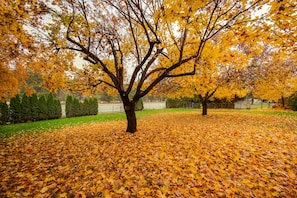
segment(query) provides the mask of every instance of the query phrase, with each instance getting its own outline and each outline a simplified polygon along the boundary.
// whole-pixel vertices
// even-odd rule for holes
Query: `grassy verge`
[[[114,120],[124,120],[126,115],[122,112],[123,113],[109,113],[99,114],[95,116],[87,116],[71,118],[64,118],[53,120],[40,121],[36,122],[25,123],[15,124],[0,126],[0,138],[11,137],[9,136],[13,135],[20,133],[24,133],[43,131],[60,128],[64,126],[71,125],[77,125],[85,123],[96,122],[104,122]],[[254,114],[274,115],[281,116],[297,116],[296,112],[271,109],[252,109],[248,110],[244,109],[245,110],[225,109],[209,109],[208,111],[210,115],[213,112],[222,112],[220,113],[229,112],[236,112]],[[160,113],[166,113],[189,112],[196,112],[200,114],[201,109],[177,108],[170,109],[165,109],[145,110],[137,112],[137,117],[140,118],[150,115]]]
[[[122,111],[122,113],[109,113],[99,114],[95,116],[86,116],[70,118],[63,118],[59,119],[42,121],[25,123],[14,124],[8,125],[0,126],[0,138],[3,138],[8,137],[15,134],[26,132],[26,133],[34,131],[34,132],[39,131],[43,131],[60,128],[61,127],[69,125],[77,125],[85,123],[96,122],[104,122],[114,120],[123,120],[125,119],[125,115]],[[149,110],[145,110],[137,112],[137,116],[138,118],[147,116],[153,114],[167,112],[180,112],[193,111],[193,109],[186,109],[180,108],[182,109],[167,109]]]
[[[221,113],[228,112],[237,112],[241,113],[256,114],[270,115],[283,116],[297,116],[297,112],[287,110],[275,109],[268,109],[262,108],[264,109],[260,109],[254,108],[256,109],[209,109],[209,112],[223,112]]]
[[[0,126],[0,138],[7,137],[20,132],[35,131],[42,131],[59,128],[66,125],[74,125],[91,122],[102,122],[106,121],[124,119],[125,115],[121,113],[115,113],[113,114],[108,114],[92,116],[88,116],[69,118],[64,118],[52,120],[39,121],[35,122],[23,123]]]

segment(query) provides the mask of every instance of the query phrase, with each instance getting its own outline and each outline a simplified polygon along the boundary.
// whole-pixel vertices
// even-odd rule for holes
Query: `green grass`
[[[13,135],[23,133],[40,132],[60,128],[64,126],[71,125],[77,125],[85,123],[96,122],[104,122],[114,120],[124,120],[126,115],[122,112],[123,113],[109,113],[99,114],[95,116],[86,116],[71,118],[63,118],[59,119],[42,121],[26,123],[15,124],[0,126],[0,138],[9,137]],[[282,116],[297,116],[296,112],[289,111],[285,111],[270,109],[259,109],[255,108],[250,110],[244,109],[245,110],[229,109],[209,109],[208,111],[210,115],[212,111],[213,112],[235,112],[255,114],[273,115]],[[138,118],[144,117],[150,115],[160,113],[166,113],[189,112],[196,112],[200,115],[201,109],[177,108],[173,108],[171,109],[167,109],[145,110],[136,112]]]
[[[251,105],[251,109],[261,109],[264,108],[262,109],[269,108],[270,108],[274,105],[272,104],[269,105],[268,103],[264,103],[262,104],[255,104]]]
[[[221,113],[228,112],[237,112],[241,113],[256,114],[270,115],[281,116],[297,116],[297,112],[287,110],[275,109],[268,109],[262,108],[264,109],[258,108],[252,108],[250,109],[209,109],[208,112],[223,112]]]
[[[63,126],[70,125],[76,125],[84,123],[95,122],[103,122],[112,120],[116,120],[125,119],[125,115],[122,113],[114,113],[112,114],[101,114],[94,116],[86,116],[70,118],[64,118],[52,120],[39,121],[35,122],[23,123],[0,126],[0,138],[7,137],[21,132],[34,131],[45,131],[47,130],[59,128]]]
[[[52,120],[40,121],[35,122],[23,123],[0,126],[0,138],[10,137],[11,136],[15,134],[24,133],[43,131],[60,128],[64,126],[71,125],[77,125],[85,123],[96,122],[104,122],[114,120],[123,120],[127,117],[125,117],[125,113],[121,112],[123,113],[109,113],[99,114],[95,116],[86,116],[70,118],[64,118]],[[137,112],[136,113],[138,118],[147,116],[153,114],[165,112],[181,112],[194,111],[191,109],[186,109],[180,108],[182,109],[167,109],[149,110],[145,110]]]

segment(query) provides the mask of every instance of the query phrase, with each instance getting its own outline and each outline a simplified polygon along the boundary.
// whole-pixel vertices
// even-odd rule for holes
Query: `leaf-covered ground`
[[[14,137],[0,140],[0,197],[50,197],[187,197],[297,197],[297,117],[272,116],[237,113],[212,113],[204,118],[196,113],[168,113],[155,115],[139,119],[139,131],[134,134],[124,133],[125,121],[114,121],[103,123],[94,123],[69,127],[40,134]]]

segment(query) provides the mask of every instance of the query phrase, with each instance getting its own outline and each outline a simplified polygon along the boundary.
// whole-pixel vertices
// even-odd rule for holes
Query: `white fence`
[[[123,112],[124,110],[123,104],[121,103],[101,103],[103,104],[99,104],[98,109],[98,113],[115,112]],[[143,103],[144,107],[144,109],[162,109],[166,108],[166,104],[165,101],[163,102],[145,102]]]
[[[103,113],[121,112],[124,112],[123,104],[121,103],[99,103],[98,106],[98,114]],[[166,108],[166,104],[165,101],[163,102],[144,102],[144,109],[162,109]],[[66,105],[62,104],[62,117],[65,117],[66,113],[65,112],[65,106]]]

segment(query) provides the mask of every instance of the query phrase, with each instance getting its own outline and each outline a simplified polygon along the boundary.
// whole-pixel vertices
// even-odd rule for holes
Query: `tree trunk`
[[[207,107],[208,97],[206,97],[208,96],[204,97],[201,95],[199,95],[200,102],[202,103],[202,114],[203,116],[207,115]]]
[[[281,98],[282,107],[284,108],[285,106],[285,100],[283,95]]]
[[[207,101],[208,100],[202,102],[202,114],[203,116],[207,115]]]
[[[126,132],[128,132],[133,133],[137,131],[137,123],[135,111],[135,104],[132,102],[128,102],[130,103],[124,103],[124,107],[127,120],[127,127]]]

